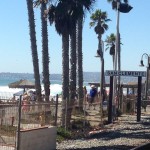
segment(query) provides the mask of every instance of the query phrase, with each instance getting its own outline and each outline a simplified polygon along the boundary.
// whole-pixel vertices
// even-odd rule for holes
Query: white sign
[[[144,71],[118,71],[110,70],[106,70],[105,75],[106,76],[131,76],[138,77],[139,76],[146,77],[146,72]]]

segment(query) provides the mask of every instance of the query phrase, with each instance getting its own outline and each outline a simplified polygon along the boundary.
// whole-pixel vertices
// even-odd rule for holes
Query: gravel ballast
[[[119,117],[119,120],[112,124],[106,125],[105,126],[102,130],[94,131],[89,132],[89,135],[85,138],[78,139],[74,140],[66,140],[60,143],[57,143],[57,150],[67,150],[76,149],[95,150],[128,150],[138,146],[146,143],[150,143],[150,115],[142,116],[141,120],[143,121],[137,122],[136,121],[136,116],[134,115],[121,115],[123,116]]]

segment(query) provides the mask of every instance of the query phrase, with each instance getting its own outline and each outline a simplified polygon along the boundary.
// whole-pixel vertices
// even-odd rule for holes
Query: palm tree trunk
[[[101,66],[101,70],[100,85],[100,110],[101,122],[101,126],[103,124],[102,121],[103,123],[102,119],[103,115],[102,106],[103,95],[103,91],[104,77],[104,62],[103,53],[102,44],[101,37],[103,36],[99,35],[98,36],[98,41],[99,41],[98,45],[98,49],[99,49],[101,54],[102,54],[100,57]]]
[[[78,82],[78,94],[79,104],[79,108],[82,108],[83,106],[83,97],[84,99],[83,90],[83,60],[82,45],[82,37],[83,21],[83,17],[82,17],[78,20],[77,29],[77,59],[78,63],[77,61],[78,66],[77,66]]]
[[[104,76],[104,58],[102,58],[101,63],[101,84],[102,90],[101,88],[102,92],[103,94],[104,81],[105,81]]]
[[[65,113],[66,102],[66,100],[68,105],[69,97],[69,34],[67,33],[63,33],[62,36],[62,124],[63,128],[65,125],[65,114],[66,116],[68,115],[66,114]]]
[[[69,97],[70,97],[69,99],[67,119],[67,124],[69,127],[71,119],[71,115],[73,108],[74,103],[76,95],[76,91],[77,93],[76,88],[76,27],[74,27],[73,26],[72,31],[70,35],[70,40],[71,38],[70,43],[70,65],[71,63],[70,70],[70,89],[69,93],[70,93]]]
[[[103,59],[104,61],[103,56],[102,43],[101,40],[101,35],[98,35],[98,42],[99,40],[98,46],[98,50],[99,48],[101,55],[102,53],[102,56],[100,56],[101,66],[101,77],[100,90],[101,95],[102,94],[103,88],[104,75],[102,74],[104,74],[103,71],[104,71],[103,68]]]
[[[35,24],[34,14],[33,7],[33,0],[26,0],[27,4],[28,15],[29,27],[30,33],[31,49],[32,54],[33,66],[34,71],[35,85],[36,93],[37,97],[37,101],[41,101],[42,100],[41,95],[41,86],[40,81],[39,66],[38,57],[37,48],[36,39]]]
[[[41,16],[42,32],[42,54],[43,70],[43,79],[45,94],[45,101],[49,101],[50,90],[50,86],[49,71],[49,58],[48,43],[48,33],[47,26],[47,22],[44,17],[44,10],[46,10],[46,3],[44,2],[42,2],[41,7]]]

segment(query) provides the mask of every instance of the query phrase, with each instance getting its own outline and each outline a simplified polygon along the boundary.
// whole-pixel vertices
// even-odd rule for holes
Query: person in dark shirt
[[[97,90],[95,86],[93,85],[92,84],[90,91],[90,96],[91,100],[90,103],[92,104],[94,101],[97,94]]]

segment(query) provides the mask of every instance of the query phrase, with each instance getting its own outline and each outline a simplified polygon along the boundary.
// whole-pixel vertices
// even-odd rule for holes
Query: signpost
[[[113,88],[114,88],[116,87],[112,87],[112,83],[114,75],[115,76],[127,76],[138,77],[138,91],[137,106],[137,121],[138,123],[141,119],[141,89],[142,81],[142,77],[146,77],[146,71],[120,71],[110,70],[106,70],[105,72],[105,76],[110,76],[110,95],[111,95],[109,99],[109,104],[113,105],[112,104],[112,100],[114,96],[112,96],[113,92]],[[111,123],[113,118],[116,116],[111,116],[113,115],[111,114],[116,115],[114,114],[115,110],[113,110],[114,112],[112,113],[112,108],[110,108],[111,106],[109,108],[108,112],[109,111],[108,121],[109,122]]]
[[[110,70],[106,70],[105,75],[106,76],[126,76],[139,77],[139,76],[146,77],[146,72],[144,71],[118,71]]]

